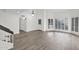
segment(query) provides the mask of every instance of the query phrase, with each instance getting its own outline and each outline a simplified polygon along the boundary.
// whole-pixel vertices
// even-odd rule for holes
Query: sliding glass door
[[[65,19],[48,19],[48,29],[53,29],[64,30],[68,30],[68,19],[67,18]]]
[[[61,20],[55,19],[55,29],[64,29],[64,24],[63,20]]]

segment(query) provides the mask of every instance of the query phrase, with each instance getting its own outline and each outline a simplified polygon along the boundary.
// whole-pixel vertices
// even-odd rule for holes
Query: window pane
[[[48,19],[48,30],[50,27],[50,19]]]
[[[39,19],[38,22],[38,24],[41,24],[41,19]]]
[[[51,19],[51,25],[53,25],[53,19]]]
[[[50,19],[48,19],[48,25],[50,25]]]
[[[61,20],[61,25],[63,26],[61,26],[64,31],[64,20]]]
[[[53,30],[53,19],[48,19],[48,29],[52,28]]]
[[[70,30],[74,31],[74,18],[72,18],[72,29]]]
[[[57,29],[57,19],[55,19],[55,29]]]
[[[53,19],[51,19],[50,29],[51,28],[53,28]]]
[[[68,30],[68,19],[65,19],[65,30]]]
[[[60,20],[57,20],[58,25],[57,23],[57,29],[60,29]]]
[[[78,32],[78,17],[76,17],[75,20],[75,31]]]

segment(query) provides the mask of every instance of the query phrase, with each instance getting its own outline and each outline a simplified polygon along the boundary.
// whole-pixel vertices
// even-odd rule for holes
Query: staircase
[[[13,47],[13,35],[14,33],[9,29],[8,28],[1,25],[0,26],[0,50],[6,50],[14,48]]]

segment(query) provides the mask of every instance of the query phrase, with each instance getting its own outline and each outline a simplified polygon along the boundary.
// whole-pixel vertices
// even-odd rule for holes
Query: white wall
[[[36,17],[37,17],[35,13],[33,17],[30,10],[28,13],[26,12],[21,13],[19,16],[21,15],[25,15],[26,19],[27,19],[26,22],[26,30],[24,30],[28,32],[31,31],[39,29],[38,28],[37,20]]]
[[[36,17],[37,21],[37,29],[39,30],[43,30],[44,26],[43,28],[44,22],[43,24],[44,20],[44,10],[42,9],[38,10],[36,10],[36,15],[37,19]],[[41,19],[41,25],[38,24],[38,19]]]
[[[19,33],[19,16],[16,14],[14,14],[2,12],[1,14],[0,12],[0,25],[2,25],[8,28],[15,33]]]
[[[37,30],[37,22],[36,15],[32,16],[31,14],[26,15],[28,16],[27,19],[27,32],[30,31]]]

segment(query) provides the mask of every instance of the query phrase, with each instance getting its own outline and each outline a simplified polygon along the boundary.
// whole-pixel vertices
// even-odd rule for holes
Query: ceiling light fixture
[[[32,16],[34,16],[35,12],[34,14],[34,10],[32,10]]]

